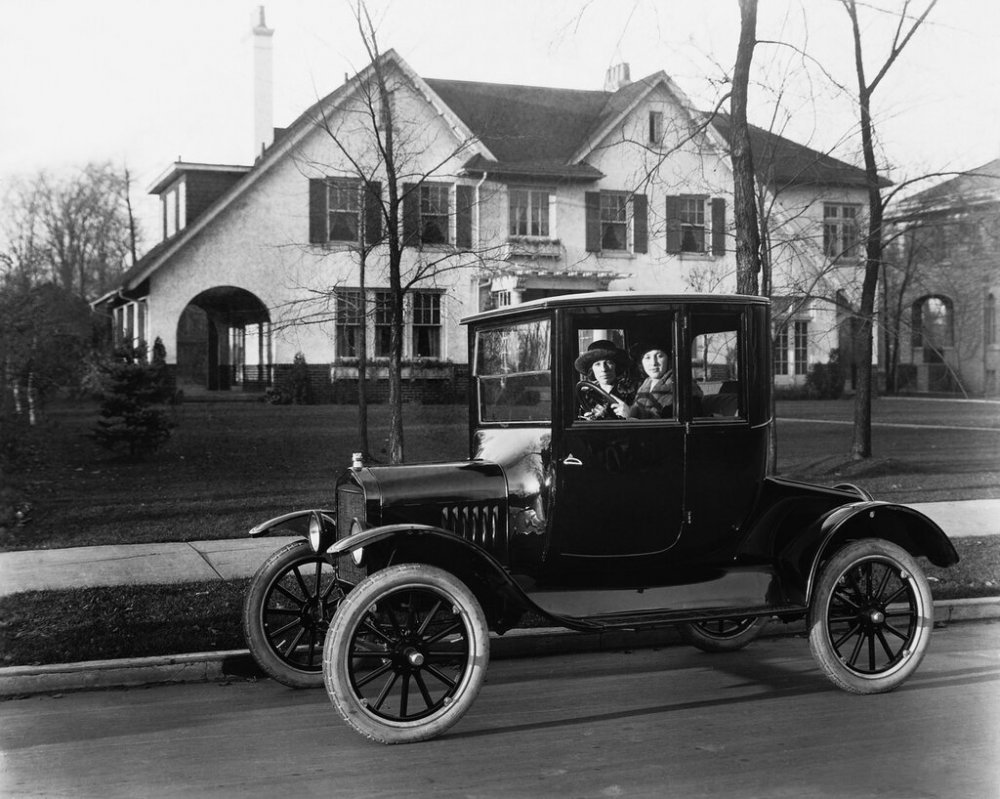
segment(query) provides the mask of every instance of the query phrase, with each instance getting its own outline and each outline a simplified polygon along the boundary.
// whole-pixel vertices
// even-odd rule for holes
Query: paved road
[[[921,670],[899,692],[860,698],[835,690],[815,671],[804,639],[767,639],[734,656],[710,656],[685,647],[495,662],[484,690],[468,715],[446,737],[423,744],[387,748],[367,743],[339,721],[322,691],[295,692],[267,681],[226,685],[205,684],[37,697],[0,703],[0,795],[7,797],[324,797],[654,797],[751,796],[782,797],[997,797],[1000,790],[1000,624],[961,624],[937,630]]]

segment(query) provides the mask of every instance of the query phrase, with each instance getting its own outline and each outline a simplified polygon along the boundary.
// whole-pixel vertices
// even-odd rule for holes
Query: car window
[[[692,387],[693,399],[692,406],[694,418],[708,419],[743,418],[745,414],[740,368],[740,318],[738,314],[693,314],[691,321],[692,336],[691,355]]]
[[[548,319],[541,319],[490,329],[478,330],[475,341],[475,368],[474,377],[477,391],[480,421],[484,423],[497,422],[538,422],[551,420],[551,350],[550,323]]]
[[[565,368],[572,371],[573,398],[573,418],[580,422],[628,423],[677,419],[678,406],[675,400],[676,348],[673,312],[639,313],[582,315],[574,323],[575,350]]]

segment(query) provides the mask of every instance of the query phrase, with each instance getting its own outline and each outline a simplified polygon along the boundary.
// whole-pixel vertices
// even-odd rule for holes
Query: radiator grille
[[[442,508],[441,526],[499,555],[505,551],[505,541],[504,528],[500,514],[500,505],[491,503],[451,505]]]
[[[339,486],[337,494],[337,517],[338,537],[344,537],[349,535],[352,522],[354,518],[358,518],[363,523],[366,517],[365,508],[365,498],[363,490],[352,482]]]

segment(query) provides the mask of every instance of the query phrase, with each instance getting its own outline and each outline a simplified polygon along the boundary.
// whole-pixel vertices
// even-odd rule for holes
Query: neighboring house
[[[995,397],[1000,393],[997,376],[1000,368],[1000,341],[997,330],[997,299],[1000,294],[1000,158],[909,197],[892,208],[886,222],[893,242],[885,269],[886,333],[884,344],[895,390],[902,392],[946,392]]]
[[[609,289],[666,292],[734,290],[732,183],[724,117],[709,124],[662,71],[632,83],[625,64],[611,69],[604,90],[584,91],[421,78],[392,50],[380,57],[384,74],[392,75],[391,100],[395,138],[408,159],[403,179],[404,280],[415,280],[405,302],[404,388],[412,396],[446,401],[464,393],[468,371],[465,333],[457,322],[470,312],[551,295]],[[385,174],[376,158],[365,172],[371,138],[354,122],[373,69],[371,65],[279,131],[251,168],[176,162],[152,188],[164,204],[164,239],[127,273],[120,288],[98,302],[114,316],[119,337],[162,341],[182,389],[258,389],[274,384],[301,351],[320,397],[350,400],[356,391],[358,348],[362,335],[374,365],[374,394],[384,393],[389,295],[378,203],[387,201]],[[754,145],[761,182],[767,186],[774,279],[778,384],[801,383],[811,363],[825,361],[840,341],[857,270],[864,172],[810,149],[755,128]],[[362,251],[368,315],[359,312]],[[348,158],[329,132],[347,145]]]

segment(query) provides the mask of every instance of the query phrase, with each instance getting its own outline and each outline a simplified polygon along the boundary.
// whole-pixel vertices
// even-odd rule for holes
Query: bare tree
[[[909,14],[910,2],[906,0],[900,12],[889,51],[873,78],[868,79],[865,69],[863,39],[856,0],[841,0],[851,22],[857,83],[861,138],[865,169],[868,178],[869,222],[865,243],[865,266],[855,342],[855,358],[858,374],[854,411],[854,434],[850,454],[855,461],[872,456],[871,409],[873,385],[872,357],[876,291],[883,260],[883,205],[878,167],[876,160],[871,102],[874,93],[907,44],[938,1],[929,0],[923,11],[914,18]]]

